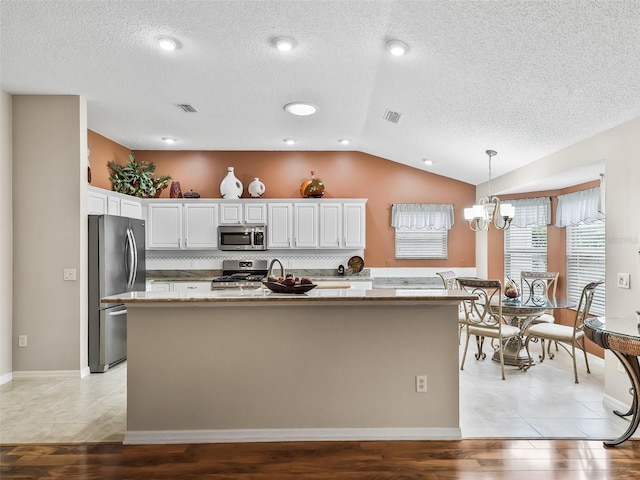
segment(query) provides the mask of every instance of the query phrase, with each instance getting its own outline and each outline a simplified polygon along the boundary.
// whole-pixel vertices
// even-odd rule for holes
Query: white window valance
[[[405,228],[428,229],[436,230],[443,229],[449,230],[452,226],[454,222],[453,204],[394,204],[392,207],[392,217],[391,226],[395,228]]]
[[[589,189],[565,195],[558,196],[558,204],[556,212],[556,221],[555,225],[558,227],[564,227],[584,223],[588,224],[604,218],[599,211],[600,207],[600,187]]]
[[[537,197],[535,198],[529,198],[509,200],[505,200],[504,203],[511,203],[515,209],[514,217],[511,226],[524,227],[536,225],[543,226],[549,225],[551,220],[551,201],[549,197]]]

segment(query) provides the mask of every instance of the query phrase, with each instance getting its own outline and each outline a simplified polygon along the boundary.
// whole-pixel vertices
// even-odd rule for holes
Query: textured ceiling
[[[491,164],[494,178],[640,115],[640,1],[543,1],[382,1],[378,0],[304,1],[127,0],[57,1],[1,0],[1,89],[11,94],[80,94],[87,99],[89,128],[132,149],[219,150],[357,150],[473,184],[486,182],[488,174],[487,147],[499,151]],[[283,104],[299,100],[314,103],[321,109],[312,117],[294,117],[283,111]],[[182,48],[170,53],[158,51],[153,38],[163,34],[178,38]],[[397,37],[411,47],[404,57],[393,57],[384,50],[386,40]],[[295,38],[298,47],[284,54],[271,46],[270,39],[280,34]],[[386,109],[404,114],[397,125],[383,119]],[[573,175],[573,184],[596,177],[583,171]],[[175,104],[192,104],[199,113],[183,113]],[[166,135],[180,140],[170,148],[160,140]],[[343,148],[336,140],[347,136],[353,144]],[[282,143],[287,136],[299,140],[292,148]],[[424,166],[423,158],[434,160],[434,166]]]

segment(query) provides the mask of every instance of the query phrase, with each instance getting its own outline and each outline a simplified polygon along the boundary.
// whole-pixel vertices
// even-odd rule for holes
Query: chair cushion
[[[543,313],[543,314],[536,318],[532,320],[531,324],[542,323],[555,323],[555,318],[552,314]]]
[[[570,343],[572,339],[574,330],[573,327],[552,323],[554,324],[546,323],[539,323],[541,324],[532,325],[527,331],[527,336],[532,336],[543,337],[547,339],[568,342]],[[581,331],[576,332],[576,339],[580,338],[585,334]]]
[[[499,332],[497,328],[476,326],[471,324],[469,327],[469,333],[473,335],[482,336],[493,338],[499,338]],[[513,337],[519,335],[520,331],[518,327],[503,324],[501,329],[503,338],[508,338]]]

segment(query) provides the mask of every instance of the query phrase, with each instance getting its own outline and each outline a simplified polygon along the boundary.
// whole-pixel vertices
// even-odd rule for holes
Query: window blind
[[[504,252],[504,265],[505,275],[510,277],[520,286],[520,271],[537,271],[542,272],[547,271],[547,227],[538,225],[530,225],[524,227],[512,226],[505,231]]]
[[[445,259],[448,257],[447,244],[447,230],[436,230],[399,227],[395,229],[395,259]]]
[[[567,283],[567,297],[577,305],[580,299],[582,290],[587,283],[604,279],[605,275],[605,222],[600,219],[588,224],[584,223],[567,226],[566,231]],[[605,289],[603,285],[596,289],[591,308],[589,313],[597,315],[605,315]]]
[[[549,197],[535,197],[509,201],[515,208],[514,219],[510,228],[505,231],[504,242],[504,262],[505,276],[509,276],[520,285],[520,271],[547,271],[547,226],[550,222],[551,201]]]

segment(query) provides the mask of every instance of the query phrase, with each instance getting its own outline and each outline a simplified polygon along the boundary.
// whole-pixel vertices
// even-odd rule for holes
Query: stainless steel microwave
[[[221,250],[237,251],[258,250],[266,250],[266,225],[226,225],[218,227],[218,248]]]

